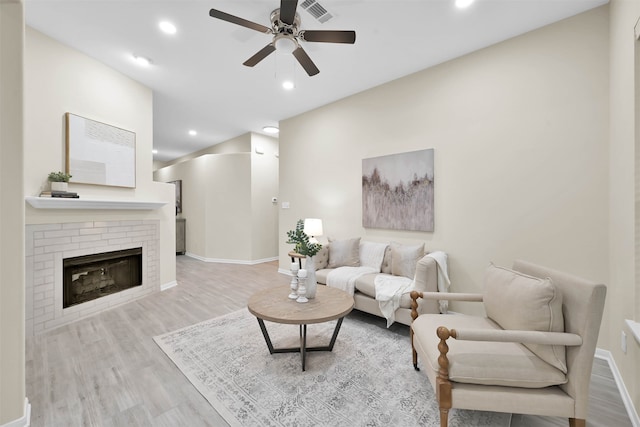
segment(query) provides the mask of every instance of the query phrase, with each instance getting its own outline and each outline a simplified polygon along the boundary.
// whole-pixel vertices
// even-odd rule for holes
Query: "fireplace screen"
[[[65,308],[128,289],[142,284],[142,248],[131,249],[63,259],[63,308]]]

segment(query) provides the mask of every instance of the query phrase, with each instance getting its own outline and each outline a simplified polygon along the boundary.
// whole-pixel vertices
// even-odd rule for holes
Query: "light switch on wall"
[[[282,202],[282,209],[289,209],[290,207],[290,203],[288,202]]]

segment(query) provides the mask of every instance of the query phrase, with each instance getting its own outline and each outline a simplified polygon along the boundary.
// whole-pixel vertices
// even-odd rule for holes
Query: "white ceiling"
[[[253,68],[246,67],[241,64],[271,41],[271,36],[209,17],[211,7],[270,27],[269,14],[279,6],[279,0],[192,1],[116,0],[25,0],[27,25],[89,55],[151,88],[154,94],[154,148],[158,150],[154,160],[167,161],[230,139],[249,131],[261,133],[263,127],[348,96],[607,3],[609,0],[477,0],[469,9],[457,10],[452,0],[318,0],[334,17],[323,25],[299,6],[302,29],[355,30],[357,35],[354,45],[303,42],[303,47],[321,71],[318,75],[309,78],[292,57],[274,53]],[[294,70],[296,87],[294,91],[284,91],[277,80],[287,69]],[[169,20],[177,26],[177,33],[171,37],[158,30],[160,20]],[[144,69],[132,61],[132,54],[146,56],[154,62]],[[189,129],[197,130],[197,136],[188,136]]]

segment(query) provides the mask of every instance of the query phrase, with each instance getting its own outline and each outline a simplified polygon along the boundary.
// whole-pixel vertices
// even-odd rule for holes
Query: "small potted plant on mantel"
[[[72,175],[59,171],[57,172],[51,172],[48,176],[48,180],[51,184],[51,191],[68,191],[68,184],[69,180],[72,176]]]

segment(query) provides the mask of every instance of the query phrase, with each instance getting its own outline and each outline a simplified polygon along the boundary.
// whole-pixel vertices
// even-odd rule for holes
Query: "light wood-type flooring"
[[[207,263],[184,256],[177,256],[177,287],[141,299],[26,340],[27,395],[32,406],[31,422],[33,427],[110,426],[191,426],[227,426],[227,424],[156,345],[151,337],[244,308],[251,294],[260,289],[289,283],[288,277],[278,273],[275,261],[253,266]],[[607,363],[596,359],[592,376],[590,410],[587,426],[625,427],[631,425]],[[513,415],[511,427],[568,426],[565,419]],[[384,320],[355,311],[349,316],[361,316],[384,327]],[[408,327],[394,324],[388,332],[408,335]]]

